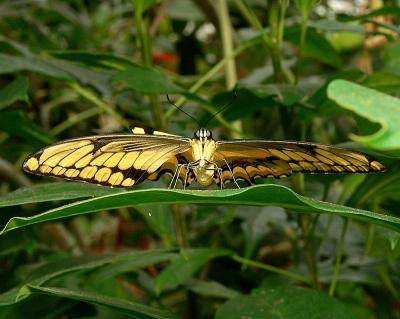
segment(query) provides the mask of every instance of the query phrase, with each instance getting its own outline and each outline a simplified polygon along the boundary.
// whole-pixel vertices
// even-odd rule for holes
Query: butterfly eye
[[[206,136],[207,138],[211,138],[212,136],[212,134],[210,130],[206,130]]]
[[[196,137],[194,138],[200,139],[201,134],[200,130],[197,130],[194,135]]]

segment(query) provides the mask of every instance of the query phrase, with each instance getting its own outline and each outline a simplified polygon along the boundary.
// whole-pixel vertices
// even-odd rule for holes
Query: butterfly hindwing
[[[109,135],[107,136],[95,136],[69,140],[50,145],[29,156],[23,166],[25,171],[40,175],[53,176],[110,186],[130,187],[141,182],[154,173],[166,162],[177,154],[190,149],[190,139],[177,136],[133,135]]]
[[[215,176],[216,183],[232,181],[234,174],[235,179],[243,180],[249,184],[255,184],[255,177],[265,177],[269,176],[277,178],[290,175],[294,172],[313,173],[361,173],[383,171],[384,167],[380,162],[373,159],[362,153],[355,151],[323,145],[309,143],[295,142],[263,141],[261,140],[238,140],[234,141],[218,141],[215,160],[220,163],[222,170],[221,176]]]

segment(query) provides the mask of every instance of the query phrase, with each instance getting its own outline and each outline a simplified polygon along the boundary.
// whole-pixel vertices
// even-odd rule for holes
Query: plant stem
[[[286,8],[287,4],[286,0],[273,0],[270,7],[269,12],[269,23],[272,45],[270,49],[271,53],[271,58],[274,71],[274,76],[275,82],[280,83],[285,82],[285,75],[282,68],[281,56],[281,52],[284,32]]]
[[[189,243],[187,233],[186,222],[180,205],[173,205],[173,209],[175,228],[177,242],[181,250],[185,248],[189,248]]]
[[[266,270],[275,273],[288,277],[297,281],[303,282],[309,284],[310,284],[310,280],[306,277],[286,270],[256,261],[241,257],[237,255],[233,255],[232,259],[244,265],[250,266]]]
[[[112,106],[107,103],[103,101],[94,93],[92,91],[81,86],[76,82],[74,82],[70,84],[71,88],[81,96],[92,102],[94,104],[99,108],[113,117],[121,124],[126,127],[129,127],[129,122],[125,120],[122,116],[113,109]]]
[[[132,4],[134,9],[134,16],[137,33],[142,53],[143,64],[147,67],[153,67],[152,54],[151,41],[149,33],[148,21],[147,18],[144,18],[144,0],[132,0]],[[155,94],[149,94],[151,109],[156,127],[160,129],[166,128],[165,121],[158,96]]]
[[[230,55],[225,57],[216,64],[208,71],[193,84],[188,90],[189,93],[194,93],[198,91],[202,86],[216,74],[232,59],[241,53],[247,48],[259,43],[261,39],[256,38],[252,41],[248,41],[242,44]],[[166,112],[165,117],[168,119],[173,116],[177,110],[177,107],[172,107]],[[183,96],[183,97],[179,98],[175,104],[179,106],[183,105],[186,102],[187,98]]]
[[[340,241],[339,241],[336,255],[334,271],[332,277],[332,278],[329,289],[329,294],[330,296],[334,296],[338,278],[340,267],[342,256],[343,256],[345,239],[346,234],[349,220],[348,218],[344,218],[341,233]]]
[[[300,10],[301,10],[301,14],[302,18],[301,22],[300,39],[299,49],[298,58],[296,66],[296,74],[295,78],[297,84],[299,77],[300,67],[302,60],[304,49],[304,47],[306,36],[308,26],[309,12],[307,7],[303,6]]]
[[[103,112],[103,110],[98,108],[99,107],[94,107],[77,114],[68,117],[68,119],[52,128],[50,131],[51,135],[57,135],[71,127],[87,119],[99,114]]]

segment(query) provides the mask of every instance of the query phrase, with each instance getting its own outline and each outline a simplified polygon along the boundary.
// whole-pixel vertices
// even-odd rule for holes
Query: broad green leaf
[[[338,205],[309,198],[297,194],[290,189],[284,186],[272,184],[264,184],[246,188],[226,190],[215,190],[203,191],[195,190],[191,191],[164,189],[149,189],[128,191],[80,201],[67,205],[61,206],[31,217],[14,217],[10,219],[0,234],[18,228],[38,223],[86,213],[145,204],[210,204],[233,205],[276,206],[285,208],[300,212],[315,213],[329,213],[334,215],[343,216],[354,219],[377,224],[399,231],[400,231],[400,218],[381,214],[374,213],[369,211]]]
[[[172,289],[188,280],[192,276],[208,261],[215,258],[232,255],[235,254],[231,251],[226,249],[212,248],[200,248],[196,249],[190,249],[182,251],[180,256],[176,259],[158,275],[155,282],[155,286],[158,293],[165,289]]]
[[[303,50],[303,56],[316,59],[326,64],[336,67],[340,67],[342,63],[341,58],[324,35],[318,32],[313,28],[308,28]],[[300,43],[300,28],[297,26],[296,26],[285,29],[285,38],[293,44],[298,46]]]
[[[26,114],[22,112],[5,110],[0,112],[0,132],[2,131],[13,135],[18,136],[27,140],[32,144],[32,138],[36,142],[46,143],[50,143],[54,141],[53,137],[51,136],[40,127],[33,122]]]
[[[383,70],[387,72],[393,73],[399,76],[400,76],[400,44],[398,41],[389,44],[383,48],[383,61],[384,63]]]
[[[184,89],[173,83],[166,75],[155,69],[138,66],[131,66],[124,70],[119,72],[113,77],[113,81],[122,82],[129,88],[140,92],[147,93],[156,93],[160,94],[175,93],[185,93]]]
[[[373,89],[389,94],[400,95],[400,73],[395,73],[383,71],[381,72],[376,72],[369,75],[363,80],[362,85],[366,86]],[[400,58],[399,61],[400,63]]]
[[[53,58],[48,56],[36,56],[32,55],[26,56],[17,56],[1,53],[0,54],[0,74],[14,73],[20,71],[28,71],[40,73],[61,80],[76,80],[85,85],[91,85],[105,95],[111,95],[111,88],[109,84],[109,75],[103,72],[98,72],[78,65],[71,62]]]
[[[273,289],[262,290],[247,296],[240,296],[230,300],[217,310],[215,319],[240,319],[244,318],[261,319],[308,319],[313,318],[336,319],[353,319],[354,317],[346,307],[339,301],[319,291],[308,289],[289,286],[284,286]]]
[[[367,19],[384,15],[391,15],[389,14],[398,15],[400,14],[400,7],[396,6],[384,6],[380,8],[372,11],[368,13],[356,16],[343,17],[342,20],[348,21],[355,20],[363,20]]]
[[[344,108],[348,109],[372,122],[381,124],[381,129],[372,135],[364,136],[351,135],[352,139],[363,143],[372,148],[380,150],[396,150],[400,149],[400,99],[398,99],[372,89],[366,88],[348,81],[340,80],[335,80],[328,85],[328,97]]]
[[[165,310],[151,307],[137,302],[120,299],[99,294],[92,292],[53,287],[45,287],[30,285],[29,284],[23,294],[40,293],[47,294],[49,295],[77,300],[93,304],[108,307],[126,315],[136,318],[145,319],[177,319],[178,317]]]
[[[18,286],[0,295],[0,305],[7,305],[15,303],[27,296],[21,296],[19,293],[20,287],[28,285],[42,285],[50,280],[69,273],[79,271],[86,271],[95,269],[112,264],[117,266],[119,263],[123,263],[127,261],[133,261],[131,271],[135,269],[134,267],[143,267],[175,258],[176,254],[174,254],[170,251],[166,250],[139,251],[135,251],[125,252],[117,254],[113,254],[94,256],[85,256],[71,257],[47,263],[35,269],[29,274],[27,276],[25,281]]]
[[[27,77],[17,77],[14,81],[10,83],[6,86],[0,89],[0,110],[12,104],[17,101],[23,101],[30,105],[28,93],[28,89],[29,85]]]
[[[84,183],[76,183],[72,182],[66,183],[56,183],[47,183],[39,184],[29,187],[24,187],[0,196],[0,207],[6,207],[31,203],[35,203],[60,200],[66,200],[100,196],[117,193],[124,192],[125,190],[121,188],[116,188],[100,187],[96,185]]]
[[[131,66],[135,67],[136,65],[128,59],[123,57],[118,56],[110,53],[102,53],[83,51],[53,51],[49,53],[50,55],[57,58],[71,61],[84,64],[91,67],[99,67],[108,69],[108,68],[120,70]]]
[[[190,290],[200,295],[227,299],[231,299],[236,297],[241,294],[237,291],[227,287],[218,282],[214,281],[205,281],[193,279],[188,281],[185,286]]]

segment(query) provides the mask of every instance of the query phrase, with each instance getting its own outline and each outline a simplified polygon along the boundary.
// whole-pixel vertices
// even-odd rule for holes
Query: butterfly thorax
[[[193,161],[191,164],[194,173],[196,177],[198,183],[205,186],[210,185],[213,181],[215,171],[217,166],[214,162],[214,156],[216,149],[216,145],[215,141],[212,137],[211,131],[204,129],[200,129],[196,131],[196,132],[194,137],[191,142],[192,150],[192,155]]]

